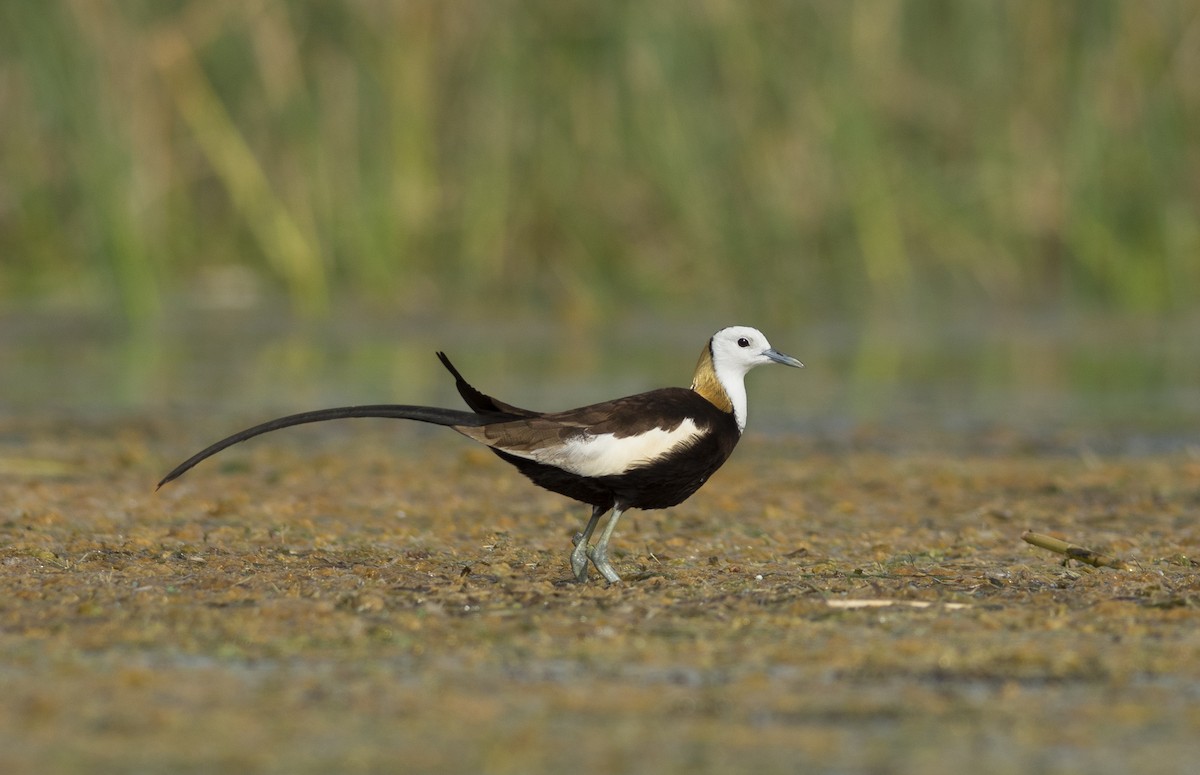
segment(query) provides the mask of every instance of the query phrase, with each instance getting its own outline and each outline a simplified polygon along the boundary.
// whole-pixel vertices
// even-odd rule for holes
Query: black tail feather
[[[450,361],[444,352],[440,351],[436,353],[440,361],[456,380],[456,388],[466,404],[474,411],[478,413],[501,413],[526,417],[532,417],[541,414],[534,411],[520,408],[500,401],[483,393],[468,383],[462,375]]]
[[[205,459],[231,446],[261,434],[297,425],[329,420],[353,418],[379,418],[406,419],[446,426],[479,426],[497,420],[495,413],[489,416],[456,410],[433,407],[383,404],[342,407],[310,411],[278,418],[243,430],[217,442],[200,451],[177,466],[159,482],[156,489],[174,480]]]

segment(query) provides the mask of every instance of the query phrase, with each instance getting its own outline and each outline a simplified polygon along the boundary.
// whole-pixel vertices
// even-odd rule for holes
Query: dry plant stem
[[[1044,549],[1064,555],[1068,559],[1072,559],[1096,567],[1107,567],[1122,570],[1129,570],[1131,565],[1119,558],[1114,558],[1083,547],[1077,546],[1053,537],[1025,530],[1021,537],[1026,542]]]

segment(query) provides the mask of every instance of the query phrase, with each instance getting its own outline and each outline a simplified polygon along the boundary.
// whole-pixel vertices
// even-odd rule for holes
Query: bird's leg
[[[570,558],[572,571],[579,582],[587,581],[588,544],[601,516],[607,511],[608,507],[594,506],[591,518],[582,532],[577,534],[573,538],[574,549]]]
[[[618,583],[621,579],[609,562],[607,555],[608,543],[617,523],[625,508],[623,504],[619,503],[614,506],[613,512],[608,520],[597,544],[593,547],[588,547],[587,556],[606,580],[612,583]]]

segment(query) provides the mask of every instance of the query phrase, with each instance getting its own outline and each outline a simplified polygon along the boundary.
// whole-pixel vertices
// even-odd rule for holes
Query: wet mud
[[[1186,449],[1139,455],[1109,455],[1002,436],[985,446],[950,449],[866,438],[849,443],[750,434],[721,471],[693,498],[672,510],[627,513],[612,543],[621,584],[571,582],[566,555],[589,510],[533,487],[501,462],[453,435],[370,427],[302,432],[231,450],[156,493],[153,485],[172,465],[221,432],[151,418],[87,425],[9,420],[0,447],[0,676],[0,769],[6,772],[791,772],[1183,772],[1200,752],[1200,453]],[[1029,530],[1123,560],[1127,569],[1095,568],[1021,541]]]

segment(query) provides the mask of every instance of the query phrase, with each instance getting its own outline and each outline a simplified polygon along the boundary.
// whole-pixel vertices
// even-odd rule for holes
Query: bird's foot
[[[575,547],[570,556],[571,567],[577,581],[582,583],[587,581],[588,571],[588,559],[591,547],[581,540],[583,534],[578,534],[572,539]]]
[[[601,545],[587,547],[586,554],[596,568],[607,581],[611,583],[618,583],[621,581],[620,577],[609,562],[607,556],[606,547]]]

